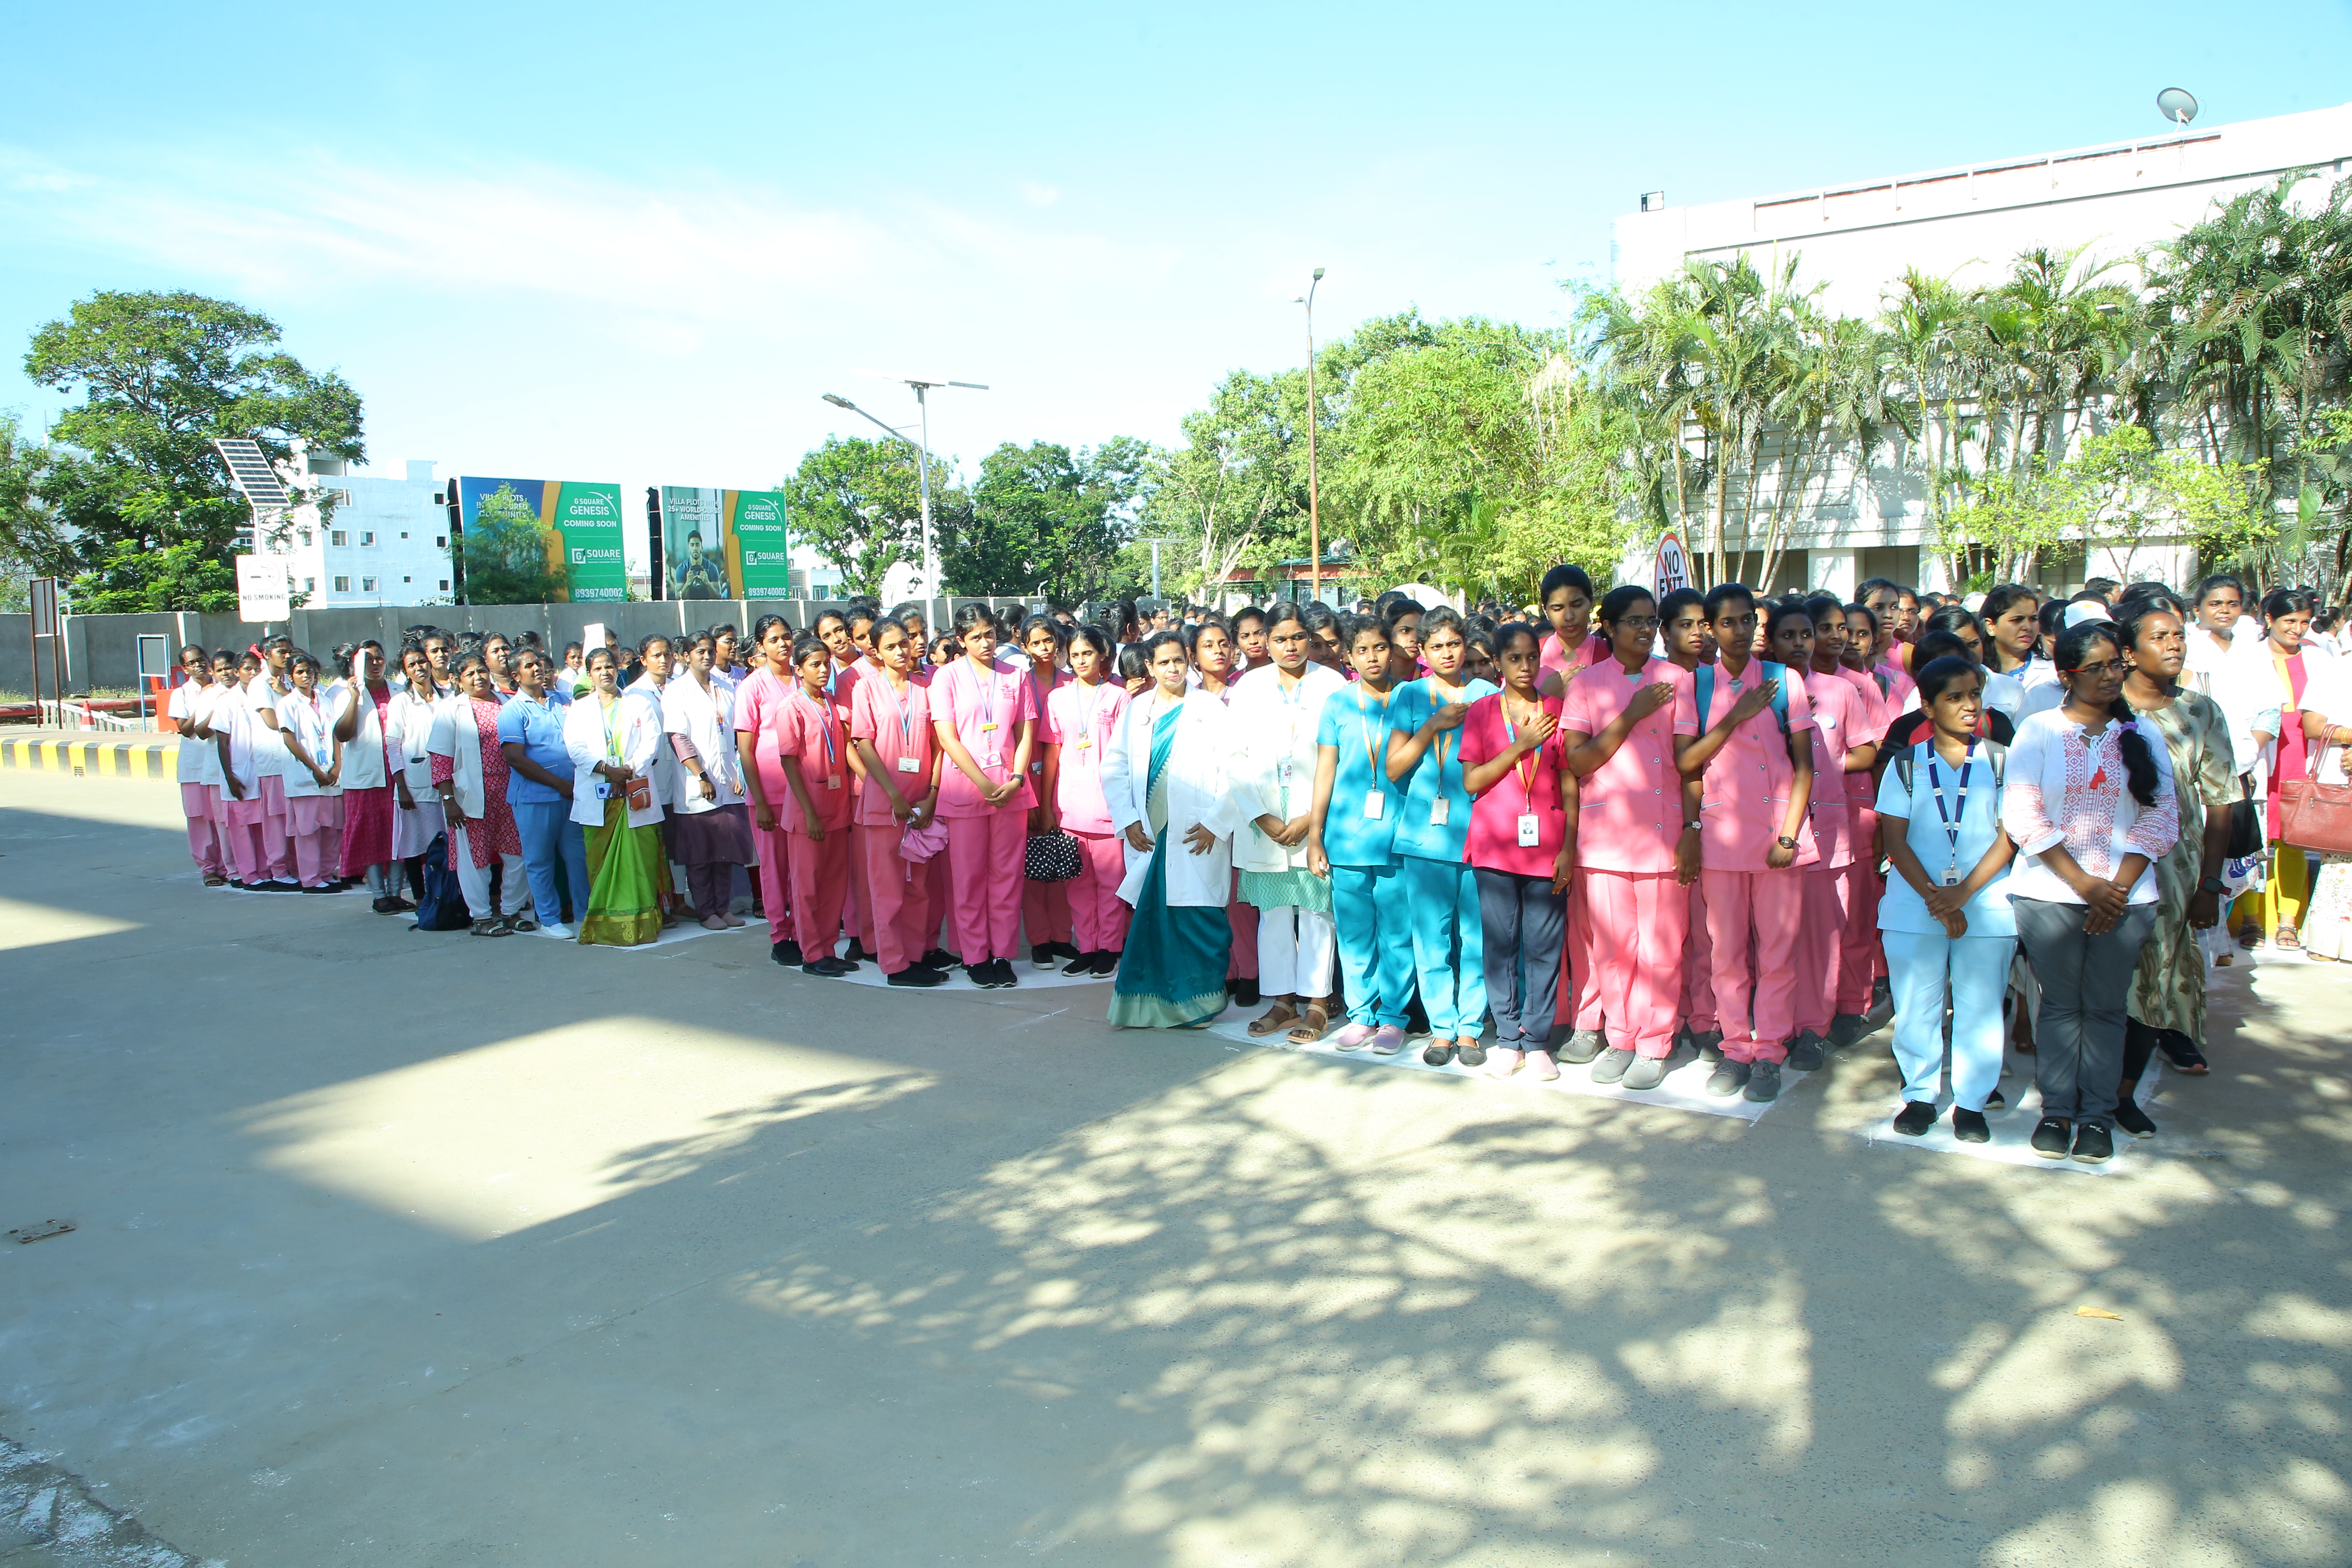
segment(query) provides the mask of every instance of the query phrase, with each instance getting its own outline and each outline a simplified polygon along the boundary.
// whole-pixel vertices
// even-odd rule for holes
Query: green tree
[[[1122,558],[1156,466],[1152,447],[1130,437],[1115,437],[1090,451],[1040,441],[1024,447],[1007,442],[983,459],[968,510],[940,533],[938,544],[943,578],[951,593],[1005,596],[1035,594],[1065,605],[1097,599],[1137,585]]]
[[[792,531],[842,573],[845,593],[878,596],[886,574],[900,562],[919,562],[921,551],[920,477],[917,449],[904,442],[834,437],[803,457],[794,475],[783,482]],[[960,521],[968,510],[968,500],[955,485],[949,464],[934,457],[931,473],[935,544],[944,527]]]
[[[336,373],[314,374],[278,347],[281,332],[268,318],[233,303],[189,292],[100,292],[36,331],[25,362],[27,375],[44,386],[83,390],[83,401],[58,418],[50,438],[63,452],[46,466],[37,493],[57,515],[68,547],[74,604],[83,611],[144,608],[193,609],[218,602],[212,566],[226,572],[231,541],[247,526],[248,513],[210,443],[220,437],[254,438],[273,461],[289,458],[295,440],[349,461],[364,460],[361,398]],[[189,561],[186,573],[160,563]]]
[[[46,447],[25,438],[16,416],[0,411],[0,613],[21,613],[28,607],[27,582],[32,576],[55,574],[58,564],[71,562],[56,514],[41,498],[38,489],[50,455]]]
[[[1186,414],[1181,424],[1184,445],[1157,456],[1142,515],[1146,531],[1163,541],[1163,586],[1190,598],[1202,598],[1244,564],[1272,554],[1298,555],[1306,549],[1307,493],[1304,374],[1266,376],[1234,370],[1219,384],[1206,407]]]
[[[564,573],[549,565],[549,545],[558,538],[555,531],[543,525],[530,499],[504,484],[480,500],[474,521],[462,540],[467,600],[477,605],[553,603],[562,596],[568,584]]]

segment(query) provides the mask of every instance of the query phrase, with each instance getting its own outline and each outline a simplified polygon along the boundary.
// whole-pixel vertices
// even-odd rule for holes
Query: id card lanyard
[[[1949,854],[1943,883],[1946,887],[1958,886],[1961,880],[1958,868],[1958,845],[1964,819],[1976,742],[1973,737],[1968,742],[1958,780],[1956,806],[1948,813],[1934,744],[1928,742],[1927,770],[1937,810],[1947,838]]]
[[[1001,746],[994,737],[998,729],[995,714],[997,694],[994,673],[992,669],[987,677],[978,679],[978,695],[982,709],[982,765],[984,770],[1002,766]]]
[[[1383,716],[1379,742],[1374,742],[1362,691],[1360,686],[1355,697],[1359,716],[1360,737],[1365,745],[1370,774],[1370,786],[1367,792],[1363,806],[1363,816],[1368,820],[1381,820],[1384,815],[1386,793],[1379,786],[1381,771],[1381,754],[1384,752],[1388,733],[1385,717],[1390,694],[1382,696],[1378,706]]]
[[[1539,847],[1539,817],[1532,808],[1532,781],[1535,772],[1536,754],[1531,752],[1524,755],[1513,767],[1522,785],[1523,810],[1517,818],[1517,846],[1523,847]],[[1502,710],[1507,742],[1517,742],[1517,726],[1510,721],[1507,703]]]
[[[828,706],[811,700],[803,690],[801,694],[802,699],[817,715],[824,749],[826,771],[824,788],[836,791],[842,787],[842,777],[837,765],[834,735],[834,721]]]
[[[887,700],[891,703],[901,734],[901,746],[895,770],[905,774],[920,772],[920,764],[914,752],[911,710],[912,681],[908,682],[908,690],[903,695],[891,689],[887,671],[882,679],[882,687]]]
[[[1286,731],[1285,749],[1279,763],[1279,780],[1286,792],[1284,809],[1287,812],[1288,805],[1286,791],[1292,779],[1299,714],[1302,709],[1306,684],[1305,674],[1302,670],[1301,678],[1280,696],[1286,710]]]
[[[1457,753],[1459,728],[1453,731],[1440,731],[1435,740],[1436,789],[1430,806],[1430,826],[1447,826],[1450,820],[1450,801],[1445,773],[1448,761],[1446,743],[1450,736],[1455,739]],[[1448,698],[1437,677],[1432,675],[1429,685],[1433,708],[1449,705],[1462,695],[1459,691]]]

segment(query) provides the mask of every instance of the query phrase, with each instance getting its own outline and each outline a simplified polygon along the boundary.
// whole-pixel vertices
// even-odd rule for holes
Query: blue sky
[[[2323,107],[2352,96],[2336,71],[2284,68],[2352,55],[2352,6],[2272,0],[2259,49],[2219,26],[2210,5],[2064,6],[1433,5],[522,5],[478,1],[318,11],[277,26],[179,5],[11,8],[11,80],[0,113],[0,402],[38,425],[59,403],[20,374],[25,337],[92,289],[188,287],[228,296],[273,315],[307,363],[339,366],[367,397],[371,462],[436,459],[440,471],[751,488],[771,486],[826,434],[871,431],[818,399],[831,390],[907,421],[912,403],[877,371],[953,375],[992,390],[934,395],[933,445],[971,465],[1000,440],[1171,439],[1225,371],[1298,363],[1306,276],[1321,264],[1320,331],[1402,308],[1557,321],[1564,280],[1606,278],[1610,221],[1648,189],[1690,203],[2159,132],[2156,91],[2188,86],[2217,123]]]

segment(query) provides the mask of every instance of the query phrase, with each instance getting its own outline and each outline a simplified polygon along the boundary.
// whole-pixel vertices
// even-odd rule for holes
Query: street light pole
[[[1315,289],[1325,275],[1326,268],[1318,266],[1313,272],[1308,291],[1301,301],[1306,309],[1307,348],[1307,421],[1309,448],[1310,492],[1310,598],[1320,600],[1319,491],[1317,452],[1317,426],[1319,421],[1315,383],[1315,342],[1312,324],[1312,306]]]
[[[891,437],[915,447],[918,452],[922,545],[921,595],[925,597],[936,596],[931,497],[929,482],[928,423],[927,390],[945,386],[987,391],[984,384],[900,378],[914,391],[919,406],[919,440],[909,441],[898,428],[890,426],[850,400],[831,393],[821,394],[824,401],[866,418]]]

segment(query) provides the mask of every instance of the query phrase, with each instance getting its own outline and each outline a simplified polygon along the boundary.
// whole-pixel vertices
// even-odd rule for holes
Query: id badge
[[[1430,810],[1430,825],[1435,826],[1448,826],[1450,816],[1450,798],[1441,796],[1433,801]]]
[[[827,790],[838,790],[842,787],[843,780],[841,775],[830,775],[826,779],[825,784]]]
[[[1363,816],[1368,820],[1381,820],[1384,816],[1384,795],[1378,788],[1367,792],[1363,807]]]
[[[1291,781],[1293,765],[1292,759],[1286,757],[1278,763],[1278,778],[1280,783],[1286,787]]]
[[[610,779],[600,775],[593,782],[593,798],[598,801],[606,801],[613,797],[613,785]]]
[[[1003,766],[1001,755],[995,752],[983,752],[980,760],[983,771],[993,770]]]
[[[897,760],[897,771],[902,773],[914,773],[921,771],[917,758],[902,755]]]
[[[1943,880],[1943,885],[1948,888],[1959,886],[1961,880],[1956,870],[1948,869]]]
[[[1523,847],[1536,847],[1539,846],[1540,820],[1538,814],[1525,813],[1517,816],[1517,846]]]

